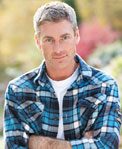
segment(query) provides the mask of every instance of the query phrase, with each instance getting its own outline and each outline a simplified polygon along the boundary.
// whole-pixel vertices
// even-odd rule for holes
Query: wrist
[[[51,145],[50,148],[53,149],[58,149],[56,148],[61,149],[63,148],[64,149],[71,149],[72,148],[69,141],[65,141],[56,139],[53,139],[50,145]]]

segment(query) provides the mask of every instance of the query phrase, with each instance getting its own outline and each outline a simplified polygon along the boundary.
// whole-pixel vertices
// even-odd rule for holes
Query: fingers
[[[84,136],[82,137],[93,138],[94,135],[94,131],[90,130],[92,131],[87,131],[84,135]]]

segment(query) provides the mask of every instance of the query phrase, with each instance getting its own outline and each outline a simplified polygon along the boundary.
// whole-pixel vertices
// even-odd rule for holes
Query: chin
[[[67,69],[69,66],[68,65],[58,64],[57,65],[55,68],[59,70],[60,68],[60,70],[63,69]]]

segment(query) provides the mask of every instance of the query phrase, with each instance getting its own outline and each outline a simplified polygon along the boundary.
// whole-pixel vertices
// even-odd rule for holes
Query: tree
[[[77,5],[76,7],[75,2],[74,0],[62,0],[62,2],[64,2],[71,6],[73,9],[74,7],[74,9],[76,13],[78,24],[81,22],[81,18],[77,9]]]
[[[106,0],[108,1],[104,0],[75,0],[75,3],[79,13],[83,20],[87,21],[91,19],[92,17],[96,16],[101,24],[111,24],[111,26],[115,29],[119,30],[120,32],[122,29],[122,1],[120,0]]]
[[[7,72],[11,73],[10,72],[10,67],[14,72],[20,71],[22,73],[31,69],[39,65],[40,65],[41,62],[43,58],[42,55],[37,49],[34,39],[33,19],[33,16],[38,7],[45,3],[50,2],[49,0],[43,1],[34,1],[14,0],[11,2],[8,0],[2,1],[2,5],[0,2],[0,20],[2,20],[0,26],[0,71],[4,73],[5,72],[6,72],[6,68],[9,68]],[[14,74],[17,75],[17,74],[18,73]]]

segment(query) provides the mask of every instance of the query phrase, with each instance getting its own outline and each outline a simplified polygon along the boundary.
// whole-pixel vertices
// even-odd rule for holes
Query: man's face
[[[79,39],[79,34],[77,30],[75,36],[73,31],[72,24],[67,20],[62,20],[58,22],[48,22],[40,26],[40,39],[37,37],[36,36],[38,47],[43,50],[43,54],[46,62],[46,67],[50,69],[52,68],[53,70],[55,69],[59,70],[60,69],[65,69],[69,67],[73,67],[74,61],[74,57],[76,50],[76,43],[77,43]]]

